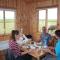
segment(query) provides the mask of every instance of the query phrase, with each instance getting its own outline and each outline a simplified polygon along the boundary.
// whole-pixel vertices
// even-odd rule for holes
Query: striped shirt
[[[21,51],[17,43],[15,42],[17,41],[11,40],[9,42],[9,47],[11,51],[12,51],[14,55],[19,56],[21,55]]]

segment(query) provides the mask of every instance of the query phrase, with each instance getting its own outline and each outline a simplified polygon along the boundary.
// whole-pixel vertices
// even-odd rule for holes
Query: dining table
[[[22,45],[22,50],[25,51],[30,50],[31,48],[32,51],[28,53],[30,55],[38,60],[40,60],[40,56],[41,58],[43,56],[47,53],[43,51],[41,46],[34,46],[34,44],[31,44],[31,41],[29,45],[29,43],[24,45]]]

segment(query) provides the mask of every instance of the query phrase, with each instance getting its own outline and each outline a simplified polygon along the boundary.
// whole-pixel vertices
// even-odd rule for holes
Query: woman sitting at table
[[[9,40],[9,48],[13,54],[16,59],[17,60],[24,60],[22,57],[22,55],[27,54],[28,52],[32,52],[30,51],[21,52],[21,48],[20,47],[17,43],[16,41],[20,38],[19,33],[19,31],[17,30],[12,30],[10,42]]]
[[[51,54],[56,57],[56,60],[60,60],[60,30],[56,30],[55,33],[57,39],[56,46],[55,47],[48,47],[48,49],[43,49],[44,51],[49,52]],[[49,60],[48,58],[51,58],[50,60],[52,60],[53,57],[51,56],[49,57],[49,55],[46,56],[43,60]],[[55,53],[50,50],[49,49],[54,49],[55,50]],[[55,53],[57,53],[55,54]],[[55,60],[55,59],[54,60]]]

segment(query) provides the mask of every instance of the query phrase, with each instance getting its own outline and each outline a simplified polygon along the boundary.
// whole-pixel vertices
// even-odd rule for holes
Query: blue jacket
[[[58,40],[55,47],[56,59],[56,60],[60,60],[60,39],[58,39]]]

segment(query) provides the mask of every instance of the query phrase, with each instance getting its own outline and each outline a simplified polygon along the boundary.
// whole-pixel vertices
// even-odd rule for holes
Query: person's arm
[[[33,50],[31,49],[29,50],[27,50],[23,52],[21,52],[21,55],[23,55],[31,52]]]
[[[21,52],[21,55],[27,54],[29,52],[27,51],[23,52]]]
[[[48,52],[54,56],[56,56],[56,54],[54,52],[50,51]]]
[[[56,54],[49,49],[47,48],[45,48],[41,50],[44,50],[42,51],[48,52],[54,56],[56,56]]]
[[[52,41],[52,37],[49,33],[48,35],[49,39],[49,43],[50,42]]]
[[[54,50],[54,47],[50,46],[47,48],[52,49]]]

